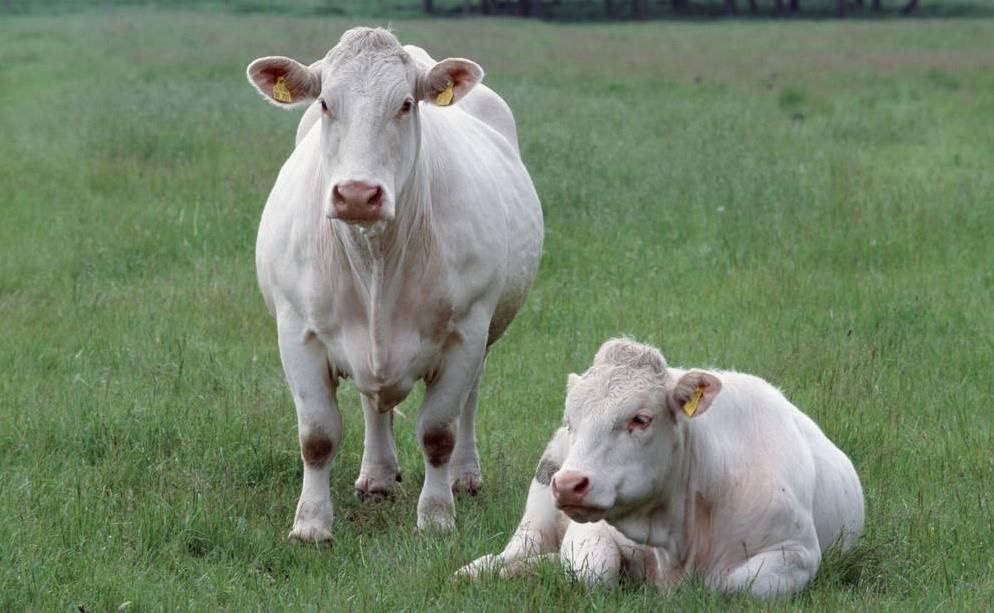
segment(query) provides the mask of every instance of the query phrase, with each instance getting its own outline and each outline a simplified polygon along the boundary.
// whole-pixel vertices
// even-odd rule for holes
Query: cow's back
[[[701,454],[706,461],[697,463],[698,470],[707,465],[711,470],[696,474],[704,491],[712,494],[711,502],[718,501],[714,524],[713,562],[731,564],[739,558],[743,541],[756,550],[769,546],[768,537],[804,540],[791,529],[795,519],[812,522],[818,547],[822,551],[835,544],[849,548],[863,529],[863,498],[858,478],[850,461],[824,434],[814,422],[794,405],[776,388],[758,377],[737,372],[719,372],[722,390],[707,413],[694,421],[697,440],[708,442]]]
[[[820,429],[810,418],[798,411],[797,419],[798,427],[809,442],[815,462],[816,478],[814,494],[813,515],[820,546],[823,552],[833,546],[840,546],[842,550],[849,549],[863,531],[864,517],[864,500],[860,480],[851,461]]]

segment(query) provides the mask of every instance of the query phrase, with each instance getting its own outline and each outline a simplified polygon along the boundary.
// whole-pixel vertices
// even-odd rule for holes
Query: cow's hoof
[[[455,521],[454,516],[448,515],[434,515],[426,517],[419,517],[417,524],[419,531],[431,533],[440,533],[447,534],[453,532],[455,528]]]
[[[288,540],[309,543],[316,543],[331,540],[330,526],[333,522],[333,509],[329,500],[312,502],[301,499],[298,503],[293,527],[288,536]]]
[[[331,541],[331,531],[319,521],[313,520],[312,521],[296,522],[288,537],[289,540],[303,543],[321,543]]]
[[[451,487],[453,492],[466,492],[475,497],[482,490],[482,478],[478,470],[474,471],[467,471],[460,474],[453,480]]]
[[[388,478],[384,478],[376,476],[361,474],[354,484],[354,491],[357,498],[361,501],[369,501],[382,500],[392,496],[394,483],[402,481],[399,471]]]
[[[501,570],[503,564],[500,556],[493,554],[489,554],[479,558],[471,563],[464,566],[454,573],[454,578],[461,579],[475,579],[486,574],[495,574]]]
[[[455,528],[455,518],[454,509],[451,503],[447,504],[432,504],[419,504],[417,524],[419,531],[426,532],[434,532],[447,533],[452,532]]]

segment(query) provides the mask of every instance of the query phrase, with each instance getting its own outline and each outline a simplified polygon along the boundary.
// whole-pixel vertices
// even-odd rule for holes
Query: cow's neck
[[[393,315],[391,305],[397,305],[405,283],[416,282],[429,267],[434,253],[434,236],[430,222],[431,204],[426,172],[419,155],[409,178],[398,194],[395,204],[395,219],[379,228],[367,229],[334,221],[331,225],[345,256],[342,260],[346,265],[356,292],[361,299],[368,322],[370,367],[374,373],[381,373],[387,362]]]
[[[687,505],[693,462],[693,452],[687,424],[680,424],[678,449],[674,456],[680,461],[669,465],[669,469],[663,479],[663,490],[657,498],[658,502],[649,519],[654,538],[667,552],[671,560],[684,560],[687,547],[687,533],[685,528],[689,512],[693,512]]]
[[[682,472],[673,494],[679,498],[683,514],[680,520],[679,559],[685,573],[706,572],[714,556],[712,520],[714,497],[714,485],[710,480],[709,466],[721,464],[715,440],[707,429],[698,422],[682,423],[682,436],[684,447]]]

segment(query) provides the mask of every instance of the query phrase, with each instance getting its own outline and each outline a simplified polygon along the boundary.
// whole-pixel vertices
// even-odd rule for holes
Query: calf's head
[[[623,517],[629,510],[640,508],[664,495],[677,476],[683,456],[686,421],[705,413],[722,387],[716,376],[703,371],[693,370],[686,373],[669,369],[662,355],[653,347],[622,338],[609,340],[599,349],[590,368],[581,376],[569,375],[564,421],[568,432],[568,452],[560,468],[553,476],[550,484],[558,507],[577,522]]]
[[[420,148],[419,102],[444,106],[456,103],[483,78],[483,70],[472,61],[455,58],[445,59],[429,69],[420,67],[389,31],[377,28],[355,28],[343,33],[339,43],[321,60],[307,67],[286,57],[265,57],[252,61],[247,70],[249,81],[271,104],[287,108],[315,104],[321,109],[320,127],[321,176],[317,177],[325,198],[324,211],[329,218],[366,225],[394,220],[396,199],[412,174]]]

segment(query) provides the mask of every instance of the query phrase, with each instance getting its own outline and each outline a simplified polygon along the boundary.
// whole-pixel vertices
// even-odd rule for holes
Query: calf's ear
[[[688,418],[692,418],[703,414],[710,406],[722,387],[719,379],[711,373],[698,370],[691,370],[679,378],[669,395],[669,402],[671,410],[677,414],[682,414]]]
[[[316,70],[309,68],[290,58],[274,56],[256,59],[247,68],[248,81],[271,103],[282,108],[291,108],[312,102],[320,93],[320,73]]]
[[[580,379],[578,375],[574,373],[569,373],[567,380],[567,393],[571,392],[575,386],[579,383]]]
[[[468,93],[483,79],[484,71],[479,65],[470,60],[459,58],[449,58],[439,62],[426,72],[421,74],[418,80],[417,93],[417,98],[438,106],[448,106],[457,102]]]

